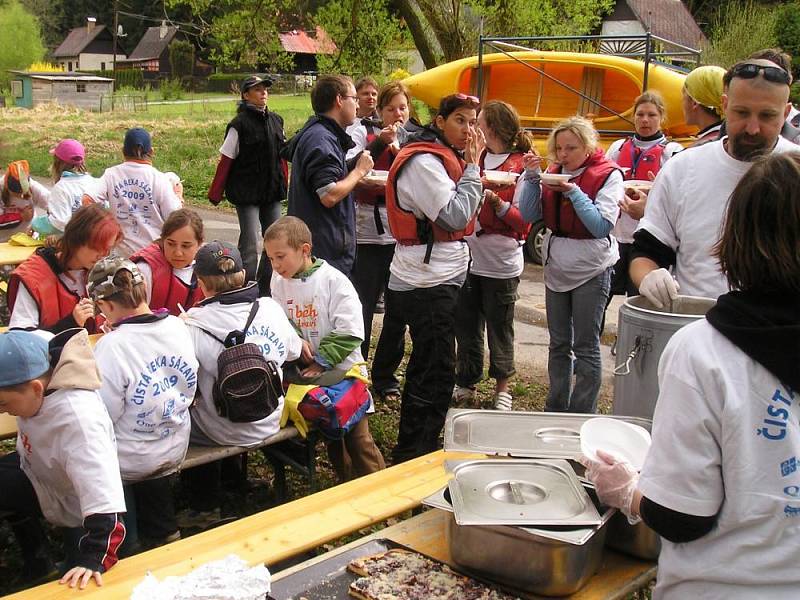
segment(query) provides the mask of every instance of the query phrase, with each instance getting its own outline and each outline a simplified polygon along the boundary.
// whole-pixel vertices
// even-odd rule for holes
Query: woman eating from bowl
[[[626,185],[625,194],[620,202],[620,216],[612,232],[619,244],[620,259],[614,267],[611,286],[611,295],[637,295],[638,291],[629,278],[628,271],[634,231],[644,213],[649,185],[666,161],[683,148],[679,143],[668,141],[661,129],[666,115],[666,108],[662,96],[653,90],[639,95],[634,104],[634,124],[635,132],[633,136],[615,141],[608,149],[606,157],[620,166],[624,173],[624,179],[632,183]]]
[[[466,238],[472,258],[467,280],[460,290],[456,320],[457,356],[456,383],[452,398],[459,402],[474,401],[477,383],[482,379],[484,358],[484,330],[487,330],[490,362],[488,375],[496,380],[494,407],[501,410],[512,410],[512,397],[509,391],[509,379],[514,373],[514,339],[513,320],[519,280],[524,264],[522,245],[530,228],[520,212],[515,179],[524,169],[523,156],[533,149],[532,139],[521,127],[518,114],[510,104],[500,101],[489,101],[478,114],[478,124],[486,140],[486,151],[482,154],[480,165],[484,172],[485,199],[479,214],[474,234]]]
[[[766,598],[787,600],[797,598],[800,580],[796,557],[800,509],[800,433],[797,391],[800,387],[800,347],[797,342],[800,331],[800,189],[800,157],[797,153],[771,154],[758,160],[732,193],[715,254],[731,288],[703,318],[680,329],[668,342],[658,365],[659,395],[654,415],[651,446],[639,476],[628,462],[598,451],[599,461],[582,460],[603,504],[621,509],[633,523],[640,518],[663,538],[654,600],[695,598],[734,599]]]
[[[546,287],[546,311],[550,338],[548,365],[550,384],[545,411],[590,413],[595,411],[601,380],[600,327],[610,288],[611,271],[618,258],[617,241],[610,235],[619,215],[619,200],[624,194],[623,179],[619,167],[607,159],[598,145],[597,133],[588,120],[575,116],[558,123],[548,136],[547,147],[551,164],[545,173],[539,173],[540,158],[532,154],[526,155],[526,174],[521,193],[531,198],[520,202],[525,221],[534,222],[543,217],[549,230],[543,245],[544,279]],[[572,387],[573,372],[576,377]]]
[[[86,327],[90,333],[96,333],[94,304],[87,294],[87,275],[96,262],[109,254],[114,245],[122,238],[121,228],[113,216],[99,205],[92,204],[78,209],[66,225],[63,236],[59,239],[56,246],[39,248],[35,253],[12,272],[8,288],[8,305],[11,313],[9,328],[32,329],[42,329],[56,333],[75,327]]]

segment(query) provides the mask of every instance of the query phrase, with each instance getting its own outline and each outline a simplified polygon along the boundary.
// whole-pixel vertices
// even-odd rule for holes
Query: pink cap
[[[64,139],[57,144],[56,147],[50,150],[50,154],[54,155],[61,160],[72,165],[79,165],[83,164],[85,157],[85,150],[82,144],[76,140],[72,139]]]

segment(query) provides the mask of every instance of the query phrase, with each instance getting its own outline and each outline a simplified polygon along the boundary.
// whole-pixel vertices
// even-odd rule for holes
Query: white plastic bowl
[[[541,173],[541,181],[546,184],[551,185],[556,185],[560,183],[567,183],[572,176],[568,174]]]
[[[513,184],[519,176],[519,173],[507,171],[491,170],[485,170],[484,175],[487,181],[494,184]]]
[[[581,426],[580,435],[581,451],[588,458],[595,461],[600,461],[596,454],[597,450],[601,450],[629,463],[635,470],[640,471],[643,465],[651,444],[651,438],[649,432],[642,427],[617,419],[597,417],[588,420]]]

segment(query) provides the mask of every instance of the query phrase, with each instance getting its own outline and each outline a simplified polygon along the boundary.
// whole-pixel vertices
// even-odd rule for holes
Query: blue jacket
[[[295,216],[303,220],[312,232],[314,257],[322,258],[349,277],[355,257],[356,245],[355,229],[356,225],[354,200],[349,195],[332,208],[325,207],[321,202],[316,190],[345,178],[348,172],[346,161],[346,152],[355,145],[341,126],[330,118],[320,115],[311,117],[289,143],[288,154],[291,158],[292,165],[288,197],[288,215]]]

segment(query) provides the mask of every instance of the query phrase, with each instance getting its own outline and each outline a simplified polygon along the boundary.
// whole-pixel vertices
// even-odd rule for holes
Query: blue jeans
[[[235,207],[239,223],[240,232],[238,246],[246,273],[247,282],[256,280],[259,258],[263,251],[263,235],[267,228],[281,216],[281,202],[275,202],[265,205],[239,205]]]
[[[550,383],[545,410],[555,412],[591,413],[596,411],[597,399],[602,379],[600,344],[600,327],[610,288],[611,270],[610,268],[569,292],[556,292],[546,288],[546,310],[550,340],[549,345],[548,371]],[[572,390],[573,354],[576,362],[574,366],[575,386]]]

